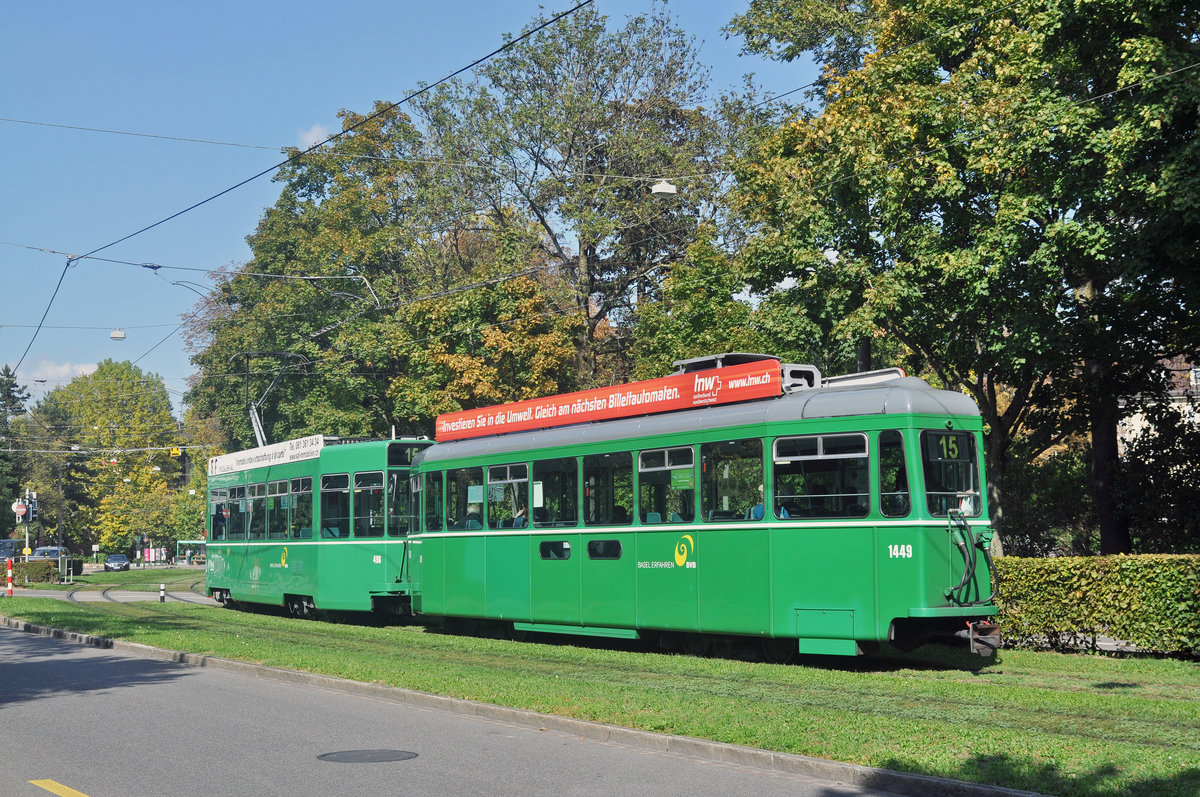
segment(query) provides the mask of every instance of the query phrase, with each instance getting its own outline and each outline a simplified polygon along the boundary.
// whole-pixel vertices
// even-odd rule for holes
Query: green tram
[[[406,545],[409,528],[409,487],[412,457],[432,441],[411,439],[347,442],[319,435],[212,458],[208,467],[209,492],[206,579],[207,593],[225,605],[241,602],[285,606],[295,615],[310,616],[318,609],[408,614],[409,602]]]
[[[966,638],[975,652],[991,654],[999,643],[995,609],[979,409],[963,394],[939,390],[896,369],[824,379],[814,367],[787,365],[762,355],[723,355],[679,363],[674,377],[439,417],[438,441],[402,440],[334,445],[289,441],[320,453],[303,460],[265,466],[261,449],[226,456],[210,467],[208,591],[219,600],[285,605],[299,615],[318,609],[410,611],[417,616],[508,624],[516,631],[662,640],[697,651],[716,638],[758,639],[773,657],[797,653],[855,655],[889,643],[904,651],[935,638]]]
[[[419,511],[410,546],[413,610],[420,615],[510,621],[516,630],[629,638],[672,636],[688,647],[715,637],[759,638],[775,653],[858,654],[888,641],[903,651],[938,637],[966,637],[975,652],[992,653],[998,644],[989,546],[991,541],[981,463],[981,417],[971,399],[904,376],[898,369],[824,380],[812,366],[787,366],[758,355],[726,355],[678,363],[679,377],[703,391],[731,365],[767,359],[764,379],[774,378],[781,388],[769,397],[682,410],[440,442],[415,456],[414,510]],[[535,408],[525,401],[493,419],[527,418]],[[568,408],[561,402],[536,405],[544,413]]]

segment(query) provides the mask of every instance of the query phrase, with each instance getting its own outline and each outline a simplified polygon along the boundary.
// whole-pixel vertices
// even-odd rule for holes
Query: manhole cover
[[[400,761],[408,760],[417,757],[417,753],[399,750],[353,750],[327,753],[317,756],[318,760],[342,763],[374,763]]]

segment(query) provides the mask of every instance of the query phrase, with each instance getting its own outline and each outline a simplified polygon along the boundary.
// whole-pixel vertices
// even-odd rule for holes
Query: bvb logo
[[[286,568],[287,564],[288,553],[287,546],[282,549],[280,564],[281,562],[281,567]]]
[[[687,562],[689,557],[694,551],[694,541],[691,535],[684,534],[676,544],[674,558],[677,567],[683,567]]]

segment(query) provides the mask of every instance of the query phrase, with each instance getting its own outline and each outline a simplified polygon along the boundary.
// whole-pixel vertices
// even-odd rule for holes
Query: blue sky
[[[97,257],[174,267],[160,270],[88,259],[63,272],[68,255],[93,251],[221,191],[282,160],[277,147],[306,144],[338,129],[337,110],[368,111],[375,100],[397,101],[421,81],[433,82],[497,48],[505,32],[516,34],[540,10],[538,0],[468,0],[316,3],[213,0],[207,3],[141,2],[13,2],[0,3],[0,293],[0,362],[17,366],[61,277],[57,296],[17,375],[36,398],[107,358],[131,361],[164,378],[178,413],[191,367],[182,337],[174,331],[211,282],[205,271],[250,258],[246,237],[279,191],[268,175],[163,225],[99,253]],[[810,64],[781,64],[738,55],[740,40],[727,40],[719,29],[746,6],[745,0],[675,1],[668,8],[699,42],[701,61],[712,68],[713,91],[736,86],[747,71],[770,93],[788,92],[816,76]],[[650,6],[650,0],[595,0],[613,27]],[[47,126],[64,125],[270,147],[229,147]],[[109,338],[116,327],[127,335],[121,342]],[[546,7],[554,13],[571,7],[569,2]]]

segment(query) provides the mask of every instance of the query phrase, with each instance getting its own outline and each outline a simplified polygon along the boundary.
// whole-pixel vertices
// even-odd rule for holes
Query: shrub
[[[31,562],[14,561],[13,579],[14,587],[29,582],[40,583],[51,583],[58,580],[58,560],[40,560]],[[82,575],[84,560],[80,558],[71,558],[67,560],[66,573],[76,577]]]
[[[25,583],[48,583],[57,581],[57,562],[44,560],[31,562],[14,562],[13,579],[14,586],[19,586]]]
[[[1014,646],[1048,646],[1058,649],[1097,648],[1098,637],[1107,636],[1131,644],[1143,652],[1200,657],[1200,555],[1123,555],[1100,557],[1024,558],[1004,557],[995,560],[1000,587],[997,601],[1005,643]]]

